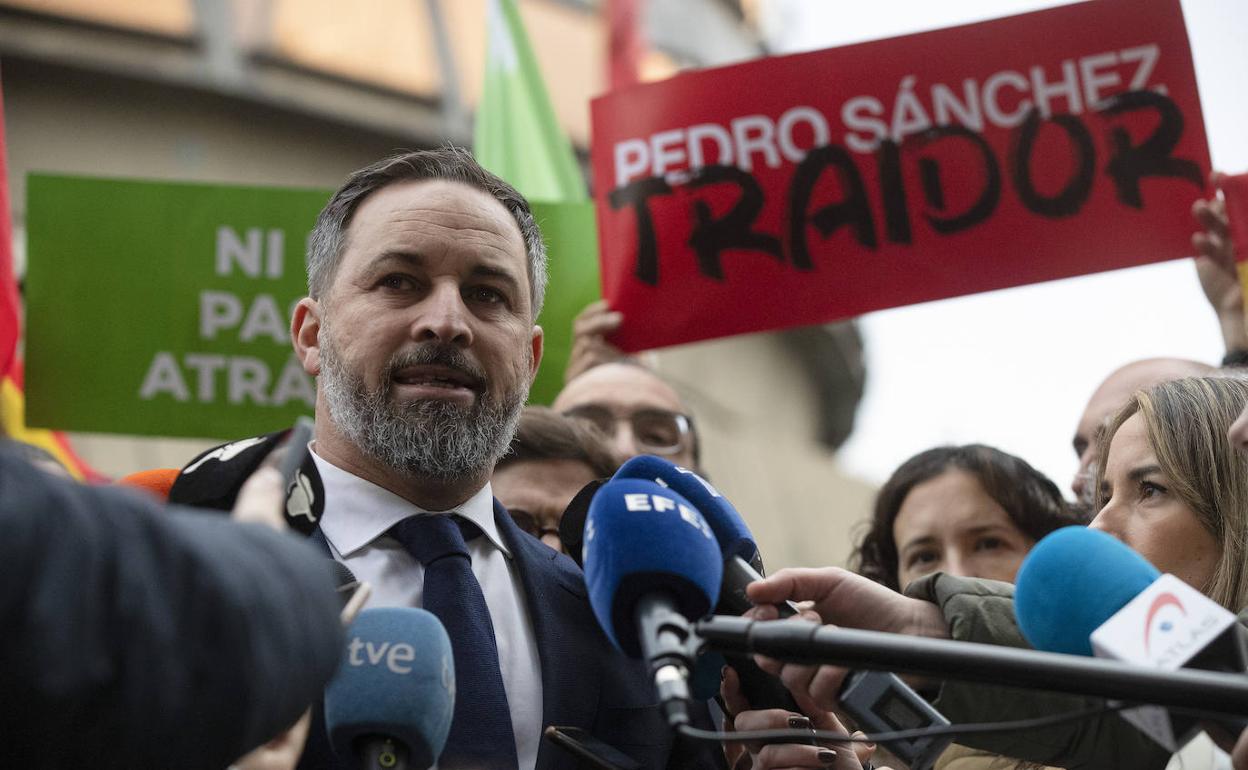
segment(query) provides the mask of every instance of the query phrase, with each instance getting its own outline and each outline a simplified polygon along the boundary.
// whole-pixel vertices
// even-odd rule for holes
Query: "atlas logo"
[[[1182,616],[1186,617],[1187,611],[1176,595],[1169,592],[1163,592],[1154,599],[1145,618],[1144,642],[1146,655],[1150,654],[1151,634],[1154,627],[1154,619],[1164,608],[1172,606],[1178,609]],[[1174,629],[1174,621],[1164,617],[1156,626],[1161,632],[1167,634]]]

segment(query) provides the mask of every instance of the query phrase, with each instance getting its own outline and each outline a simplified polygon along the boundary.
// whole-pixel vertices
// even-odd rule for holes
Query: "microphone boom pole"
[[[895,672],[1160,705],[1170,708],[1248,716],[1248,676],[1187,669],[1166,671],[1101,659],[985,644],[834,627],[807,621],[758,621],[737,617],[714,616],[696,623],[695,634],[712,649],[722,652],[759,654],[788,662],[807,664],[825,664]]]

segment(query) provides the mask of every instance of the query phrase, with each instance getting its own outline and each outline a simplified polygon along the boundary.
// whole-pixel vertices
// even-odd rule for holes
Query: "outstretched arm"
[[[241,524],[220,515],[168,509],[131,490],[79,486],[44,475],[11,454],[0,452],[0,563],[7,565],[0,586],[0,687],[10,739],[0,750],[11,765],[23,766],[28,755],[47,765],[146,768],[178,767],[217,770],[289,727],[317,696],[337,665],[342,643],[338,601],[326,560],[305,542],[264,525]]]

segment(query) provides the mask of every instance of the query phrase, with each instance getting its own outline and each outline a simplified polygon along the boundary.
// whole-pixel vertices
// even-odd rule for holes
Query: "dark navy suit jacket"
[[[676,741],[662,718],[645,665],[622,655],[613,647],[599,627],[588,600],[582,572],[574,561],[520,530],[497,499],[493,508],[498,529],[510,550],[524,590],[541,663],[543,724],[580,728],[638,761],[646,770],[695,770],[724,767],[721,753],[715,745]],[[230,510],[240,485],[284,435],[277,432],[234,452],[232,444],[207,451],[188,465],[171,490],[171,502]],[[288,505],[287,517],[293,528],[311,535],[324,507],[323,494],[313,460],[309,456]],[[586,766],[565,750],[544,739],[539,748],[536,770],[572,770]],[[316,716],[301,769],[335,766],[329,754],[323,724]]]

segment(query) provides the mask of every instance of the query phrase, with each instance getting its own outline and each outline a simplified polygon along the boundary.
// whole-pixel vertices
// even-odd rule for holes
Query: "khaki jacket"
[[[1171,754],[1114,713],[1098,717],[1026,731],[961,736],[958,743],[987,752],[1073,770],[1115,768],[1127,770],[1164,770]],[[1029,648],[1015,621],[1012,585],[1004,582],[956,577],[935,572],[908,585],[906,595],[936,603],[941,608],[954,640]],[[984,722],[1035,718],[1086,709],[1101,703],[1101,699],[947,680],[933,704],[953,722]]]

